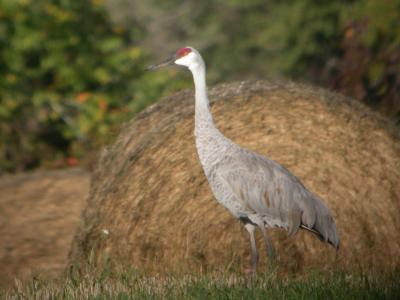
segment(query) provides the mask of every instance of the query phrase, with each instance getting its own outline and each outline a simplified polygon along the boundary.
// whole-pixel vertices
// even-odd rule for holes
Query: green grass
[[[399,272],[381,276],[359,275],[340,272],[329,274],[323,274],[313,273],[305,279],[281,278],[274,273],[259,275],[251,281],[240,275],[228,274],[193,276],[184,275],[178,276],[148,276],[132,271],[117,273],[104,272],[96,276],[90,275],[83,276],[79,279],[73,278],[67,278],[51,281],[43,281],[36,279],[24,284],[20,282],[11,290],[0,292],[0,299],[117,299],[237,299],[371,299],[400,299],[400,287]]]

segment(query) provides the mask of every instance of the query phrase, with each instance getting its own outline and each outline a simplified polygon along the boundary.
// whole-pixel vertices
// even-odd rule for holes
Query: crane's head
[[[176,54],[158,64],[149,66],[146,70],[154,70],[163,67],[175,64],[187,67],[191,70],[197,66],[204,64],[203,60],[202,60],[201,56],[197,50],[191,47],[183,47],[185,48],[180,48],[176,53]]]

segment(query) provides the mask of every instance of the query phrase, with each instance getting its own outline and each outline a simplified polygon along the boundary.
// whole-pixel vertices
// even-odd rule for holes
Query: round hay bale
[[[81,213],[85,206],[87,197],[89,193],[89,174],[79,169],[68,169],[53,171],[43,171],[4,176],[0,178],[0,285],[4,286],[14,283],[14,278],[27,279],[36,274],[42,278],[51,278],[61,274],[67,263],[68,254],[74,234],[81,218]]]
[[[309,267],[330,268],[334,265],[365,270],[394,268],[400,261],[399,217],[400,195],[400,142],[394,130],[387,121],[358,102],[318,88],[291,83],[258,81],[224,84],[211,89],[212,109],[217,127],[227,136],[239,144],[276,160],[297,175],[308,188],[320,196],[333,212],[341,239],[339,258],[335,261],[335,250],[302,230],[293,238],[287,238],[285,231],[272,229],[272,238],[278,254],[278,264],[283,270],[297,272]],[[106,261],[158,272],[177,270],[199,270],[236,269],[248,264],[250,247],[247,234],[240,223],[214,200],[197,157],[194,141],[194,97],[192,91],[183,91],[165,99],[147,109],[126,125],[114,144],[104,151],[95,171],[88,204],[84,214],[84,223],[74,239],[70,263],[79,264],[85,261],[100,266]],[[266,261],[262,252],[261,261]]]

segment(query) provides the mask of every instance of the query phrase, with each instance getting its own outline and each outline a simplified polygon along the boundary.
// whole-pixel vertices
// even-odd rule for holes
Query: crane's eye
[[[187,55],[191,52],[193,51],[189,48],[182,48],[178,50],[176,54],[177,58],[179,58],[183,57]]]

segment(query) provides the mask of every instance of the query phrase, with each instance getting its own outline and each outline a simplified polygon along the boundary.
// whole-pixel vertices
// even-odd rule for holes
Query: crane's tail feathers
[[[329,236],[325,236],[316,230],[308,227],[302,224],[299,227],[310,232],[316,235],[316,236],[320,241],[329,243],[331,245],[337,250],[339,249],[339,242],[336,236],[336,231],[334,228],[334,235],[332,238]]]
[[[337,232],[335,222],[329,209],[319,198],[309,193],[309,197],[304,199],[302,210],[302,215],[301,228],[305,229],[313,233],[323,241],[331,244],[334,248],[339,249],[339,236]]]
[[[320,241],[324,242],[325,240],[325,239],[322,234],[317,231],[302,224],[301,226],[300,224],[300,228],[304,229],[316,235],[316,236]]]
[[[298,212],[292,212],[288,220],[288,236],[290,237],[296,234],[298,231],[301,225],[301,214]]]

